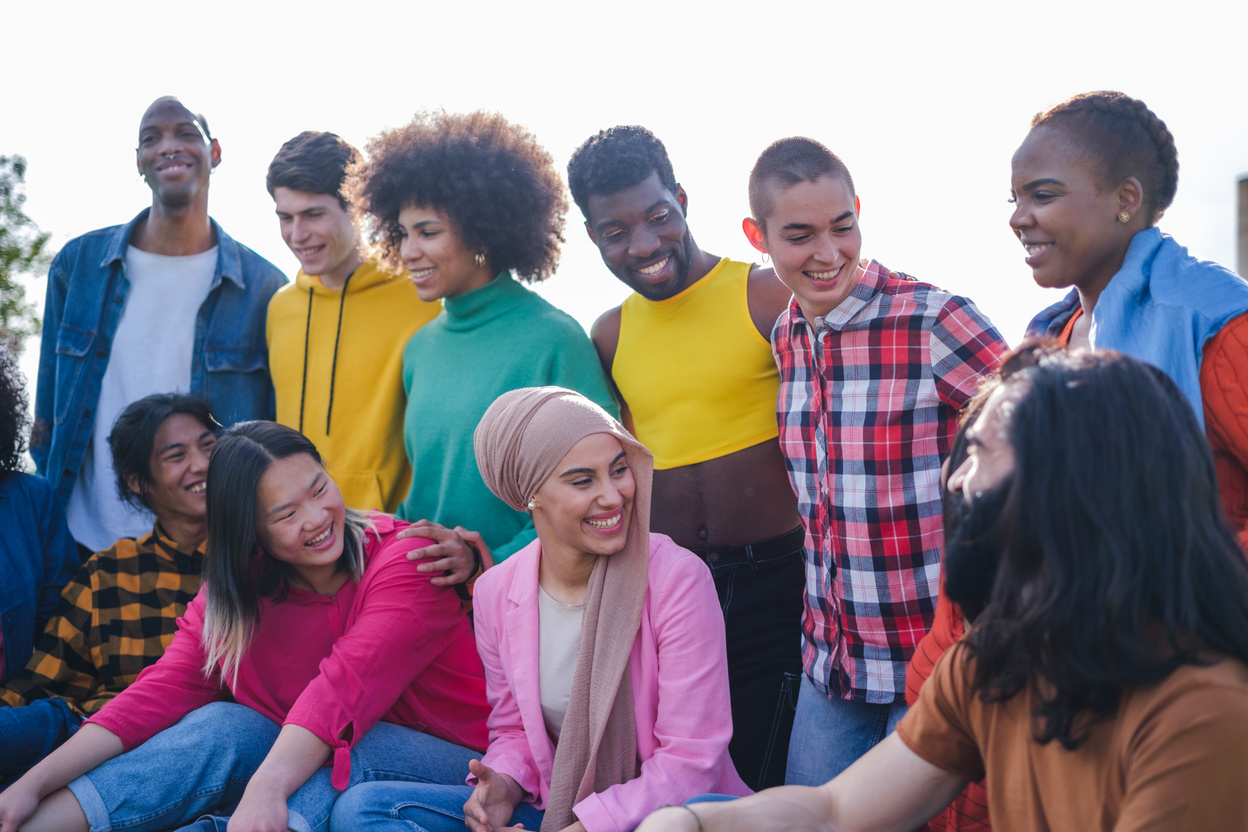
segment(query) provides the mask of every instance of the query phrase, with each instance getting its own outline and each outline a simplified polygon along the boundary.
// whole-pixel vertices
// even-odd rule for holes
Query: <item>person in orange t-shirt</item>
[[[984,777],[994,826],[1019,832],[1074,829],[1131,832],[1159,829],[1248,830],[1248,567],[1218,502],[1214,464],[1193,409],[1166,372],[1113,351],[1072,351],[1033,341],[1005,359],[1008,379],[996,382],[968,434],[968,458],[949,476],[948,490],[960,498],[945,555],[945,588],[949,601],[979,613],[963,639],[942,657],[897,731],[833,781],[818,787],[783,787],[731,802],[700,802],[659,810],[637,832],[726,832],[747,829],[913,830],[946,806],[972,780]]]

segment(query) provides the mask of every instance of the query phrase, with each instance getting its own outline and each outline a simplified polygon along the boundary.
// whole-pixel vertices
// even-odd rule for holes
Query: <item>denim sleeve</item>
[[[64,263],[71,255],[68,247],[56,255],[50,267],[43,314],[39,361],[36,380],[35,417],[29,449],[36,466],[36,473],[46,477],[46,465],[50,447],[55,405],[55,387],[56,341],[66,296],[67,271]]]
[[[43,560],[43,582],[37,605],[37,632],[42,631],[44,625],[56,610],[62,591],[81,564],[76,544],[70,534],[64,511],[53,489],[48,485],[44,490],[44,508],[40,523]]]

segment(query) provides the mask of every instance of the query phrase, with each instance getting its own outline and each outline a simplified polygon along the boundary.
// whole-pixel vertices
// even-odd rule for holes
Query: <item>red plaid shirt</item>
[[[795,300],[774,326],[772,341],[781,376],[778,406],[781,444],[806,534],[806,590],[803,657],[805,672],[826,695],[878,704],[903,699],[906,665],[916,645],[931,624],[939,585],[942,538],[940,469],[956,431],[956,416],[976,391],[980,377],[993,370],[1007,344],[972,302],[870,262],[859,285],[830,315],[808,323]]]

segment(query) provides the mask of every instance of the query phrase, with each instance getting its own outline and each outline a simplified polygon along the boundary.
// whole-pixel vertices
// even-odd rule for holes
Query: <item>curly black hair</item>
[[[569,186],[574,200],[584,216],[588,219],[587,199],[591,196],[606,196],[638,184],[654,173],[658,174],[660,182],[673,194],[678,187],[673,168],[664,145],[650,130],[637,125],[621,125],[602,131],[586,140],[575,152],[568,163]]]
[[[402,235],[397,216],[405,207],[430,207],[445,213],[467,248],[484,251],[491,269],[510,272],[529,283],[549,278],[557,266],[568,207],[565,190],[550,156],[528,130],[490,111],[456,115],[440,111],[418,113],[408,125],[378,135],[367,144],[368,163],[353,166],[344,189],[368,235],[392,265],[401,266],[399,251]]]
[[[16,345],[0,333],[0,481],[10,474],[24,471],[23,456],[26,449],[29,429],[28,410],[28,399],[25,387],[25,379],[19,369]]]

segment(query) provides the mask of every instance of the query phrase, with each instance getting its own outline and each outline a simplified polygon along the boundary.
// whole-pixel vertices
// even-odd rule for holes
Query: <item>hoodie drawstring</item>
[[[344,282],[340,295],[340,303],[331,368],[331,380],[326,422],[326,436],[330,434],[330,429],[336,377],[336,364],[346,295],[350,280],[354,276],[354,271]],[[307,315],[305,325],[305,340],[303,362],[299,423],[299,432],[303,432],[308,366],[308,357],[310,338],[310,329],[314,296],[314,288],[309,286]]]

